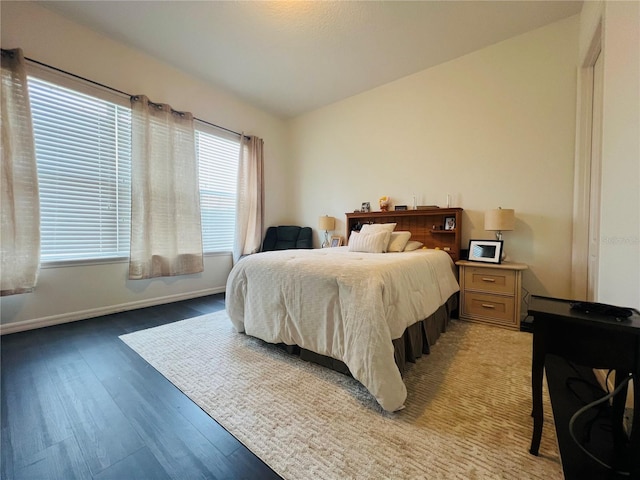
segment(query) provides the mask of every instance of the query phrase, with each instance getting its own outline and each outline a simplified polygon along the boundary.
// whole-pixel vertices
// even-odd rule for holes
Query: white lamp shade
[[[513,209],[506,209],[498,208],[500,209],[495,209],[485,212],[485,218],[484,229],[490,231],[509,231],[514,230],[515,222],[515,213]]]
[[[335,219],[334,217],[326,216],[320,216],[319,219],[318,223],[318,227],[320,230],[329,231],[333,231],[335,227]]]

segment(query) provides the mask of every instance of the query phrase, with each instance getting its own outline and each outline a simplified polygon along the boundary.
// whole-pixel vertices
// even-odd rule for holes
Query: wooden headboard
[[[422,242],[428,248],[437,248],[447,251],[454,261],[460,260],[462,220],[462,208],[433,208],[422,210],[390,211],[386,212],[379,211],[346,213],[346,236],[347,242],[351,231],[358,230],[362,224],[371,223],[398,223],[394,231],[408,231],[412,232],[411,239]],[[455,217],[455,228],[449,230],[445,229],[445,217]]]

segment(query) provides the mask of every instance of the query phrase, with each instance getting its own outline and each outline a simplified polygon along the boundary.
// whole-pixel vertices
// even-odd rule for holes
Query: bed
[[[235,265],[228,278],[226,292],[226,310],[236,330],[274,344],[284,344],[300,350],[307,358],[338,370],[344,370],[363,384],[384,410],[395,411],[403,408],[408,394],[401,374],[405,360],[414,361],[422,352],[426,352],[445,328],[459,288],[450,249],[422,248],[410,252],[378,253],[357,252],[346,246],[325,249],[264,252],[246,257]]]

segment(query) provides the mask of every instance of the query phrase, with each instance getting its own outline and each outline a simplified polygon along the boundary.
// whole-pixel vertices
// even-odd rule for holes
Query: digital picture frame
[[[501,258],[503,246],[503,240],[469,240],[468,260],[472,261],[497,264],[501,263]]]

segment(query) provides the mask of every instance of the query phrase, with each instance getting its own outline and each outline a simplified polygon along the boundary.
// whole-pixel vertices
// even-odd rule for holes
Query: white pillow
[[[387,252],[402,252],[405,248],[405,247],[411,236],[411,232],[407,231],[399,231],[397,232],[392,232],[390,238],[387,248]]]
[[[355,232],[352,233],[349,240],[349,251],[352,252],[377,253],[384,253],[384,252],[389,241],[390,232],[386,231],[378,231],[380,232],[366,234]]]
[[[382,231],[391,233],[395,228],[397,224],[395,223],[386,223],[382,224],[364,224],[361,228],[360,233],[364,234],[368,234],[375,233]],[[389,245],[385,245],[383,251],[383,252],[387,252],[388,246]]]
[[[422,242],[410,240],[411,241],[408,241],[403,251],[407,252],[408,251],[412,251],[420,248],[424,245],[423,244]]]
[[[361,228],[360,233],[373,233],[381,231],[393,232],[397,224],[398,223],[385,223],[383,224],[364,224]]]

